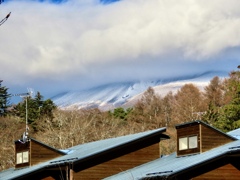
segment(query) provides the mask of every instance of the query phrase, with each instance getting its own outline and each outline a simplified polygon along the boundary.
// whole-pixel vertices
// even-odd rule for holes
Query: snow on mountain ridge
[[[208,84],[211,79],[215,76],[223,77],[227,77],[228,73],[224,72],[207,72],[202,74],[189,77],[185,79],[182,77],[175,81],[167,80],[145,81],[139,82],[132,82],[116,83],[100,86],[86,90],[76,91],[71,91],[64,93],[66,94],[61,94],[52,98],[54,102],[59,108],[64,109],[72,109],[91,108],[93,107],[98,108],[101,110],[108,110],[113,109],[120,106],[125,106],[125,107],[129,106],[135,102],[140,98],[142,93],[147,90],[148,87],[153,87],[156,93],[164,97],[169,91],[175,92],[179,89],[185,84],[190,83],[194,84],[201,89]]]
[[[146,87],[148,87],[152,85],[157,85],[155,84],[143,82],[139,82],[141,83],[119,83],[101,86],[99,87],[77,92],[68,92],[63,95],[57,96],[53,98],[52,98],[55,104],[61,108],[65,109],[74,108],[94,107],[110,105],[111,103],[111,106],[116,107],[121,104],[125,103],[126,100],[135,95],[142,92],[142,91],[146,90]]]

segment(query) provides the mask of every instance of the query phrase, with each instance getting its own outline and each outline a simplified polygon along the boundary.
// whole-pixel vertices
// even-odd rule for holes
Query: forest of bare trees
[[[167,127],[167,133],[172,139],[163,142],[161,149],[163,153],[168,154],[175,151],[175,139],[175,125],[178,124],[195,120],[202,120],[219,129],[226,132],[240,127],[240,79],[240,71],[234,71],[230,73],[228,78],[220,79],[218,76],[213,78],[203,91],[193,84],[186,84],[175,93],[169,92],[166,96],[162,97],[158,96],[150,86],[142,97],[133,107],[126,109],[120,107],[108,112],[103,112],[98,109],[65,110],[61,110],[57,108],[53,110],[53,116],[39,116],[34,122],[34,128],[30,127],[30,136],[51,146],[60,149],[68,148],[75,145],[98,140],[130,134],[163,127]],[[0,170],[14,166],[14,141],[20,138],[25,129],[25,124],[23,119],[15,114],[11,114],[4,117],[0,117]]]

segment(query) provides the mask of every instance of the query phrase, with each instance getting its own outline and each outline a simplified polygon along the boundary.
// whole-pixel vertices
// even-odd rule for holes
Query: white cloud
[[[69,85],[73,78],[75,83],[78,79],[79,86],[84,86],[119,80],[143,78],[176,76],[183,73],[191,73],[205,71],[214,68],[226,68],[225,62],[232,61],[239,62],[239,53],[235,50],[239,50],[240,40],[240,14],[239,10],[240,0],[200,0],[153,0],[149,1],[143,0],[124,0],[103,6],[96,0],[70,0],[63,4],[41,3],[34,1],[15,0],[0,5],[0,16],[4,17],[10,10],[12,14],[9,19],[0,29],[0,63],[1,78],[14,84],[26,83],[26,78],[30,83],[40,79],[51,88],[48,82],[52,81],[56,82],[69,81]],[[223,63],[216,67],[217,62]]]

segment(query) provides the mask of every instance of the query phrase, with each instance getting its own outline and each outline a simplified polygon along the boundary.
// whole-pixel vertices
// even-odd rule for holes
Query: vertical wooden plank
[[[202,153],[202,127],[200,123],[199,126],[199,131],[200,141],[199,146],[200,144],[200,153]]]
[[[70,179],[68,180],[74,180],[74,173],[72,169],[71,168],[69,174],[70,172]]]

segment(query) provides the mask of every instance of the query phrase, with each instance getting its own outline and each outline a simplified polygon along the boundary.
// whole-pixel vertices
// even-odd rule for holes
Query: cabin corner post
[[[70,164],[66,165],[65,169],[66,173],[66,180],[74,180],[73,176],[74,174],[73,170],[73,166],[70,162]]]
[[[200,136],[199,139],[200,143],[199,141],[200,148],[200,153],[204,152],[202,150],[202,126],[203,125],[199,124],[199,130],[200,128],[199,135]]]
[[[69,171],[69,180],[74,180],[74,176],[73,178],[74,172],[72,168],[70,168]]]
[[[159,155],[159,157],[161,157],[165,155],[164,152],[166,151],[164,150],[165,148],[164,142],[161,141],[164,141],[160,139],[159,144],[158,142],[159,147],[158,145],[159,149],[158,147]]]

